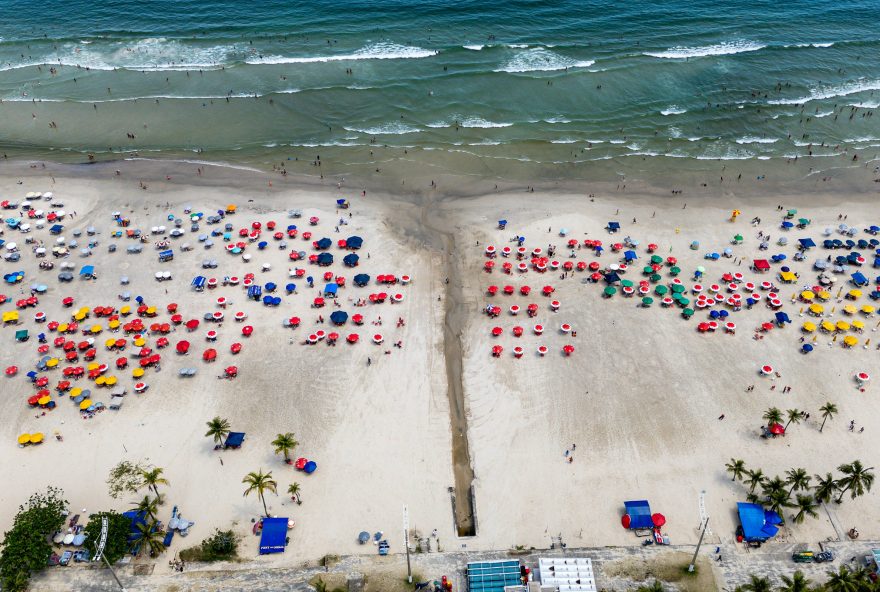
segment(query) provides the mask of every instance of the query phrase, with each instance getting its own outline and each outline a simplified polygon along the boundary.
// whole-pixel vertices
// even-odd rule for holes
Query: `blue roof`
[[[225,441],[224,446],[228,447],[232,447],[241,446],[245,438],[246,434],[243,432],[230,432],[227,436]]]
[[[519,560],[506,560],[502,561],[475,562],[467,564],[468,592],[503,592],[506,586],[522,585],[521,579],[520,564]]]
[[[757,541],[765,541],[777,534],[778,529],[775,525],[781,523],[781,518],[777,513],[769,510],[765,511],[761,505],[749,503],[739,502],[737,504],[739,516],[742,527],[745,540],[750,542]]]
[[[654,525],[651,516],[651,512],[648,500],[635,500],[633,501],[625,501],[624,504],[626,510],[626,514],[630,516],[630,529],[636,529],[653,528]]]
[[[327,283],[324,288],[324,294],[336,294],[338,290],[338,288],[337,284],[333,283]]]
[[[288,518],[279,518],[263,518],[262,523],[262,530],[259,548],[259,553],[264,554],[284,552],[286,545]]]

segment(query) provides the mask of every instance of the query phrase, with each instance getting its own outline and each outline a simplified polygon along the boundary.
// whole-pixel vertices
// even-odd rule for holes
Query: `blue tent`
[[[634,501],[625,501],[624,504],[626,511],[626,516],[629,516],[629,529],[651,529],[654,525],[651,516],[651,512],[648,500],[636,500]]]
[[[262,294],[262,290],[261,286],[257,285],[253,285],[248,287],[247,296],[250,300],[251,299],[259,300]]]
[[[811,248],[816,246],[816,244],[812,238],[803,238],[798,240],[801,246],[805,249]]]
[[[341,325],[345,323],[348,319],[348,313],[341,311],[334,311],[330,316],[331,322],[336,325]]]
[[[628,250],[624,252],[624,257],[627,262],[632,261],[638,259],[638,257],[635,251],[631,250]]]
[[[621,280],[620,279],[619,275],[613,272],[612,272],[605,274],[604,278],[606,283],[608,284],[612,284],[617,282]]]
[[[79,273],[80,276],[90,276],[94,275],[94,266],[92,265],[86,265],[81,268],[81,269]]]
[[[50,233],[54,235],[60,234],[63,230],[64,228],[63,226],[59,224],[54,224],[50,229]]]
[[[502,219],[498,221],[498,225],[499,229],[505,229],[505,228],[508,223],[509,222],[505,219]]]
[[[260,554],[280,553],[284,552],[286,545],[288,522],[288,518],[277,517],[273,518],[262,518],[262,529],[259,550]]]
[[[243,432],[230,432],[227,436],[223,446],[226,448],[237,448],[241,446],[244,441],[246,434]]]
[[[203,289],[206,284],[206,278],[203,276],[197,276],[191,281],[191,286],[199,290]]]
[[[338,289],[338,285],[334,283],[327,283],[324,288],[323,292],[325,295],[329,295],[336,296]]]
[[[347,238],[346,241],[346,246],[347,248],[356,250],[361,248],[363,244],[363,239],[359,236],[354,235]]]
[[[343,262],[346,266],[350,267],[354,267],[358,265],[359,258],[358,254],[350,253],[343,258]]]
[[[776,525],[782,522],[781,517],[775,512],[768,510],[765,511],[761,505],[749,503],[738,502],[737,505],[744,538],[748,542],[763,542],[776,535],[779,530]]]
[[[776,321],[780,326],[784,323],[792,323],[787,313],[783,312],[776,312],[775,315]]]
[[[326,238],[322,238],[315,243],[315,248],[323,250],[324,249],[329,249],[332,244],[331,239],[324,237]]]
[[[606,228],[610,231],[613,232],[619,230],[620,230],[620,224],[619,222],[609,221]]]
[[[330,266],[333,262],[333,255],[327,252],[323,252],[318,255],[317,260],[317,264],[321,266]]]
[[[860,272],[856,272],[851,275],[852,281],[855,285],[860,286],[867,286],[869,283],[868,279]]]
[[[370,276],[367,274],[356,274],[353,279],[355,284],[360,287],[366,286],[370,280]]]
[[[142,524],[146,524],[146,512],[142,511],[139,512],[134,510],[132,510],[122,513],[123,517],[128,518],[131,522],[130,530],[128,540],[130,542],[136,539],[139,535],[138,525]]]

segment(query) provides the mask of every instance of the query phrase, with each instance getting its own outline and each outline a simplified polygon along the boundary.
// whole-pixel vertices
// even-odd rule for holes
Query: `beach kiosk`
[[[764,509],[761,505],[752,503],[738,502],[737,507],[740,520],[740,526],[736,532],[737,541],[758,544],[765,542],[776,535],[779,529],[778,525],[782,523],[782,518],[774,511]]]

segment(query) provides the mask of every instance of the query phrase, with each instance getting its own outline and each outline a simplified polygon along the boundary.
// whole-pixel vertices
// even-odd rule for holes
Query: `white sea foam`
[[[687,110],[681,108],[676,105],[671,105],[665,109],[660,111],[661,115],[665,116],[683,114],[687,112]]]
[[[852,107],[872,109],[880,108],[880,102],[876,101],[872,101],[864,102],[865,101],[857,103],[847,105]]]
[[[723,55],[729,55],[760,50],[766,47],[766,45],[754,42],[739,40],[740,41],[727,42],[713,45],[698,47],[674,47],[665,51],[657,52],[645,52],[644,55],[663,59],[682,59]]]
[[[264,56],[260,58],[248,58],[245,63],[253,65],[264,64],[317,63],[322,62],[362,60],[414,59],[431,57],[437,55],[438,51],[386,42],[381,42],[368,45],[352,53],[318,56]]]
[[[821,43],[802,43],[789,45],[785,45],[786,48],[792,47],[799,48],[805,48],[809,47],[814,48],[826,48],[834,46],[834,42],[823,42]]]
[[[793,99],[780,99],[768,101],[769,104],[782,105],[800,104],[815,100],[821,100],[850,95],[869,91],[880,90],[880,80],[864,80],[836,85],[823,86],[812,89],[809,96]]]
[[[778,141],[778,138],[768,138],[747,136],[737,139],[736,142],[738,144],[772,144]]]
[[[562,139],[551,140],[551,143],[556,144],[570,144],[575,143],[578,141],[576,139],[564,138],[560,138]]]
[[[494,122],[478,117],[473,116],[465,117],[458,115],[454,115],[450,121],[436,121],[425,125],[430,128],[444,128],[456,126],[466,128],[503,128],[512,126],[514,123],[504,122]]]
[[[563,117],[552,117],[541,120],[546,123],[553,124],[564,124],[571,123],[571,120]]]
[[[486,47],[485,45],[464,45],[463,48],[466,49],[473,51],[479,51]]]
[[[398,135],[421,132],[419,128],[409,126],[405,124],[397,122],[394,122],[374,127],[361,128],[347,127],[343,127],[348,131],[364,133],[370,135]]]
[[[559,54],[542,47],[536,47],[518,53],[502,67],[494,71],[497,72],[518,73],[542,71],[554,71],[575,68],[587,68],[596,62],[592,60],[578,61]]]

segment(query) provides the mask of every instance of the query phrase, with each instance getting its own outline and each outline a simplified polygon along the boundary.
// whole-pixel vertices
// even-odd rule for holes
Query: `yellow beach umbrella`
[[[151,316],[156,314],[157,312],[157,310],[155,306],[151,306],[147,308],[146,313],[146,314]]]
[[[820,315],[824,313],[824,307],[820,304],[815,303],[810,305],[809,309],[810,313],[816,315]]]
[[[86,314],[80,311],[81,312],[77,312],[74,316],[74,318],[77,322],[82,321],[86,318]]]
[[[139,339],[135,339],[133,343],[137,347],[144,347],[147,341],[143,338],[137,338]]]
[[[93,402],[89,399],[84,399],[80,404],[80,410],[84,410],[91,406]]]
[[[94,325],[90,328],[90,332],[93,334],[98,334],[103,331],[103,327],[100,325]]]
[[[809,322],[804,322],[802,328],[805,332],[810,333],[814,332],[816,330],[816,326],[814,323],[807,321]]]
[[[830,292],[823,290],[824,291],[820,291],[817,295],[819,299],[825,301],[830,300],[831,296]]]
[[[67,332],[68,328],[68,324],[66,323],[61,323],[57,328],[58,333],[63,333]]]
[[[861,312],[869,315],[874,313],[876,309],[874,306],[865,304],[861,308]]]
[[[120,321],[116,319],[112,319],[114,320],[109,321],[108,326],[109,329],[113,330],[117,329],[120,325]]]
[[[843,308],[844,313],[851,315],[852,315],[856,314],[857,310],[855,306],[851,304],[846,304]]]
[[[134,378],[139,378],[143,376],[144,374],[144,369],[139,367],[134,369],[133,368],[132,375]]]
[[[102,375],[96,378],[95,383],[98,386],[103,386],[108,378]]]
[[[110,338],[105,341],[105,347],[109,349],[111,349],[115,347],[116,339],[114,338]]]
[[[47,368],[53,368],[58,366],[59,360],[56,358],[50,358],[46,363]]]
[[[117,382],[117,378],[114,376],[109,376],[106,378],[105,385],[108,386],[114,386]]]
[[[43,433],[33,433],[35,434],[31,434],[31,443],[37,444],[42,442],[44,438],[44,437]]]
[[[131,313],[131,306],[127,305],[120,307],[120,315],[125,316],[130,315]]]
[[[51,397],[48,395],[43,395],[45,396],[39,398],[38,400],[38,404],[42,406],[47,404],[51,401]]]
[[[815,296],[814,292],[808,291],[802,291],[800,295],[801,299],[805,301],[812,301]]]
[[[95,362],[91,362],[93,363],[88,364],[87,369],[89,371],[97,370],[100,366],[100,364]]]
[[[17,311],[8,311],[3,313],[2,317],[3,323],[15,322],[19,320],[19,315]]]
[[[826,321],[822,321],[821,326],[824,331],[830,332],[835,331],[836,327],[835,326],[832,322],[825,320]]]
[[[17,439],[18,444],[20,445],[24,445],[30,443],[31,439],[31,434],[27,433],[22,433]]]
[[[846,331],[850,329],[850,325],[848,322],[844,321],[841,320],[836,323],[836,328],[841,331]]]
[[[844,338],[844,344],[850,347],[854,346],[858,344],[858,340],[855,336],[849,335],[845,337]]]
[[[236,212],[237,206],[234,204],[228,204],[226,207],[226,213],[230,213],[231,214]]]
[[[853,329],[860,331],[864,330],[864,324],[862,321],[858,320],[854,320],[851,324],[852,324]]]
[[[72,387],[74,388],[70,389],[69,394],[71,397],[75,397],[82,393],[82,389],[79,387]]]
[[[87,315],[90,313],[90,308],[85,306],[83,306],[77,311],[80,313]]]
[[[854,290],[850,290],[847,294],[847,297],[851,299],[857,299],[861,297],[862,296],[862,292],[861,291],[857,289],[852,289]]]

